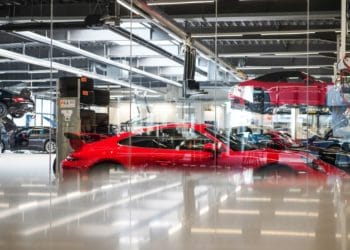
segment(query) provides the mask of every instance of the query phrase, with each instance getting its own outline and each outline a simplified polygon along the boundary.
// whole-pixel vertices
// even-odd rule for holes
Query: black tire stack
[[[95,133],[108,134],[109,117],[108,113],[97,113],[89,108],[91,105],[100,106],[104,107],[109,105],[110,101],[110,92],[106,90],[94,89],[94,84],[93,79],[82,77],[80,80],[80,86],[81,90],[80,95],[80,102],[82,107],[84,107],[80,110],[81,122],[81,132],[88,132]],[[65,84],[60,84],[60,89],[61,97],[74,97],[78,96],[78,92],[77,77],[65,77],[64,80]]]

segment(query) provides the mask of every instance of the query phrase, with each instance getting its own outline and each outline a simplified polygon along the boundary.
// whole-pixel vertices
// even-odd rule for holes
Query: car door
[[[137,134],[127,138],[119,142],[118,154],[118,158],[121,164],[128,167],[132,169],[149,169],[154,165],[153,160],[153,156],[155,152],[159,146],[155,139],[155,136],[144,133],[140,134]]]
[[[212,143],[212,140],[198,133],[191,128],[187,127],[176,127],[178,128],[168,129],[157,138],[158,142],[163,146],[157,149],[152,156],[155,167],[162,168],[198,169],[211,167],[215,165],[214,158],[214,153],[205,149],[204,145],[208,143]]]
[[[41,141],[43,134],[44,133],[42,128],[35,128],[31,130],[30,130],[27,135],[28,137],[28,148],[30,149],[37,150],[41,149]]]

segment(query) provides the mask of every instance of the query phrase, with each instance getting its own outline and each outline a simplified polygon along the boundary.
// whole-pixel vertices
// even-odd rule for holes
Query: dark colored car
[[[344,172],[318,159],[309,153],[284,150],[275,150],[268,148],[259,148],[248,143],[244,143],[232,136],[227,136],[205,124],[196,124],[183,123],[179,124],[168,124],[144,128],[131,132],[125,132],[112,137],[88,144],[73,134],[68,134],[71,146],[74,150],[61,164],[64,172],[70,170],[89,171],[93,170],[106,171],[110,168],[129,170],[166,169],[205,170],[228,170],[239,171],[250,169],[256,172],[262,171],[276,175],[282,173],[322,176],[333,175],[345,175]]]
[[[23,89],[19,94],[11,91],[0,89],[0,117],[6,117],[8,113],[9,114],[14,118],[18,118],[23,117],[24,114],[28,112],[33,112],[35,107],[34,101],[30,98],[31,94],[29,90],[25,89]]]
[[[32,128],[23,128],[17,131],[15,135],[15,144],[13,149],[26,149],[31,150],[44,151],[48,153],[56,153],[56,130],[52,128],[46,127],[34,127]]]
[[[315,106],[319,107],[326,106],[327,95],[328,89],[334,84],[316,80],[312,77],[302,72],[296,71],[284,71],[282,72],[276,72],[264,75],[254,79],[243,82],[233,87],[229,93],[229,97],[231,100],[231,106],[234,108],[246,108],[254,112],[263,113],[271,113],[274,108],[284,106]]]
[[[1,117],[0,128],[0,153],[2,153],[6,150],[11,150],[11,149],[14,144],[14,134],[17,127],[13,121],[13,120],[7,117],[3,117],[2,119]]]
[[[289,150],[302,151],[309,152],[320,158],[321,160],[333,165],[345,171],[346,172],[350,173],[350,152],[345,149],[345,144],[341,145],[339,141],[333,140],[331,139],[328,141],[315,136],[309,139],[308,142],[303,141],[299,144],[292,139],[289,134],[276,131],[271,131],[266,133],[257,135],[258,134],[254,134],[250,135],[251,141],[260,146],[267,147],[275,149],[284,150],[288,149]]]

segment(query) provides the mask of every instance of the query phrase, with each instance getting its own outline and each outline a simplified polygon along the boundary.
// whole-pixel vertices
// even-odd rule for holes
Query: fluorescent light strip
[[[168,235],[172,235],[180,230],[182,227],[183,226],[182,223],[180,223],[176,224],[177,225],[171,227],[168,231]]]
[[[136,200],[158,193],[165,191],[165,190],[174,188],[181,185],[180,181],[175,183],[164,186],[159,187],[151,190],[127,197],[123,199],[116,201],[111,202],[85,211],[81,211],[75,214],[58,219],[49,223],[45,224],[23,231],[21,234],[27,236],[32,235],[39,232],[44,231],[63,225],[67,224],[80,219],[84,218],[113,207],[123,205]]]
[[[52,66],[52,68],[62,71],[77,75],[78,76],[83,76],[98,80],[99,80],[113,84],[117,84],[126,87],[130,88],[143,90],[149,92],[158,94],[158,92],[150,89],[146,88],[120,80],[116,80],[97,74],[87,71],[76,68],[62,64],[45,60],[36,58],[29,56],[2,49],[0,49],[0,56],[3,57],[12,59],[27,63],[44,67],[49,68]]]
[[[319,203],[320,201],[320,199],[304,198],[283,198],[283,202],[290,203]]]
[[[28,183],[30,184],[21,184],[21,187],[45,187],[48,185],[44,184],[34,184]]]
[[[220,202],[222,203],[228,199],[228,195],[224,195],[220,197]]]
[[[268,236],[284,236],[301,237],[315,237],[315,233],[314,232],[310,232],[294,231],[288,231],[270,230],[261,230],[261,235]]]
[[[200,234],[223,234],[236,235],[240,235],[242,234],[242,230],[240,229],[235,229],[217,228],[191,228],[191,233]]]
[[[18,74],[22,73],[29,74],[48,74],[52,72],[49,70],[2,70],[4,71],[0,71],[0,74]],[[53,70],[52,73],[58,73],[58,71],[57,70]]]
[[[9,203],[0,203],[0,208],[9,208]]]
[[[200,208],[199,215],[203,215],[209,212],[209,207],[207,206],[205,207],[201,209]]]
[[[260,211],[258,210],[241,210],[225,209],[219,209],[219,214],[229,214],[246,215],[260,215]]]
[[[336,236],[337,239],[342,238],[342,234],[337,233]],[[348,233],[347,238],[350,239],[350,234],[349,235]],[[346,237],[346,236],[345,235],[345,237]]]
[[[302,217],[317,217],[320,215],[316,212],[310,212],[294,211],[275,211],[275,216],[285,216]]]
[[[275,32],[261,33],[262,36],[266,36],[283,35],[299,35],[314,34],[317,32],[315,31],[297,31],[293,32],[287,31],[277,31]]]
[[[102,63],[113,66],[145,76],[179,87],[182,87],[182,84],[172,80],[162,77],[156,75],[136,68],[131,66],[108,59],[102,56],[97,55],[88,51],[81,49],[66,43],[61,42],[56,40],[52,40],[52,45],[67,51],[81,55],[96,61]],[[33,32],[24,31],[22,32],[13,32],[17,34],[35,41],[49,45],[51,44],[51,39],[37,34]]]
[[[178,5],[195,4],[201,4],[214,3],[214,0],[196,0],[198,1],[192,0],[188,0],[183,1],[155,1],[149,2],[146,4],[150,6],[167,5]]]
[[[30,192],[29,191],[28,196],[46,197],[57,196],[57,193],[41,192]]]
[[[0,82],[14,82],[19,83],[17,82],[28,83],[45,82],[48,82],[53,81],[53,82],[57,80],[57,78],[45,78],[41,79],[26,79],[10,80],[4,79],[0,80]]]
[[[55,205],[71,200],[80,198],[85,197],[89,195],[93,195],[100,192],[105,191],[100,188],[96,188],[84,193],[78,192],[72,192],[67,194],[63,196],[61,196],[51,199],[49,199],[38,201],[38,207],[52,206]],[[23,212],[24,208],[26,210],[34,207],[26,206],[27,202],[18,206],[22,209],[17,208],[19,207],[6,210],[0,212],[0,219],[12,216],[18,213]],[[127,181],[119,183],[114,185],[114,188],[119,188],[124,186],[136,184],[145,182],[153,180],[155,178],[154,175],[148,176],[150,177],[144,178],[127,180]]]
[[[116,221],[112,223],[113,226],[118,227],[134,226],[134,225],[138,224],[138,221],[130,220],[118,220],[120,221]]]
[[[30,202],[19,205],[18,208],[20,210],[26,210],[26,209],[38,207],[38,201],[32,201],[34,202]]]
[[[127,3],[126,2],[121,0],[117,0],[118,3],[127,9],[138,15],[142,15],[141,14],[136,8],[132,7]]]
[[[253,66],[237,67],[237,69],[244,70],[262,70],[277,69],[281,69],[279,68],[286,69],[302,69],[307,68],[312,69],[325,68],[329,68],[334,66],[332,65],[308,65],[310,66],[304,65],[296,65],[292,66]]]
[[[271,202],[271,198],[267,197],[236,197],[236,200],[239,201],[254,202]]]
[[[210,38],[214,39],[214,37],[220,37],[218,38],[225,37],[239,37],[247,35],[275,36],[296,35],[302,35],[318,33],[333,32],[338,32],[338,30],[330,29],[314,29],[309,31],[305,30],[301,30],[281,31],[265,31],[237,32],[213,33],[192,33],[191,36],[193,38]]]
[[[291,193],[300,193],[302,190],[299,188],[290,188],[287,190]]]
[[[237,67],[237,69],[244,70],[268,70],[273,69],[273,67],[265,66],[247,66],[243,67]]]

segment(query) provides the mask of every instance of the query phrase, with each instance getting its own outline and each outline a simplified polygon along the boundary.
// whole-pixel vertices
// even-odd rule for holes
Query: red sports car
[[[111,167],[130,170],[135,169],[174,169],[197,170],[239,170],[252,169],[266,173],[276,172],[281,173],[323,175],[345,175],[342,171],[328,164],[305,152],[282,151],[266,148],[260,149],[248,143],[244,143],[232,136],[222,135],[212,127],[204,124],[195,124],[185,123],[183,124],[169,124],[144,128],[131,132],[125,132],[115,136],[92,143],[85,143],[75,136],[70,136],[70,142],[75,151],[70,154],[62,163],[63,172],[69,169],[76,169],[84,171],[107,169]]]
[[[229,97],[233,108],[247,108],[254,112],[267,113],[273,109],[274,107],[283,106],[325,106],[328,88],[334,84],[316,80],[312,77],[302,72],[296,71],[284,71],[282,72],[276,72],[264,75],[254,79],[243,82],[233,87],[229,93]]]

